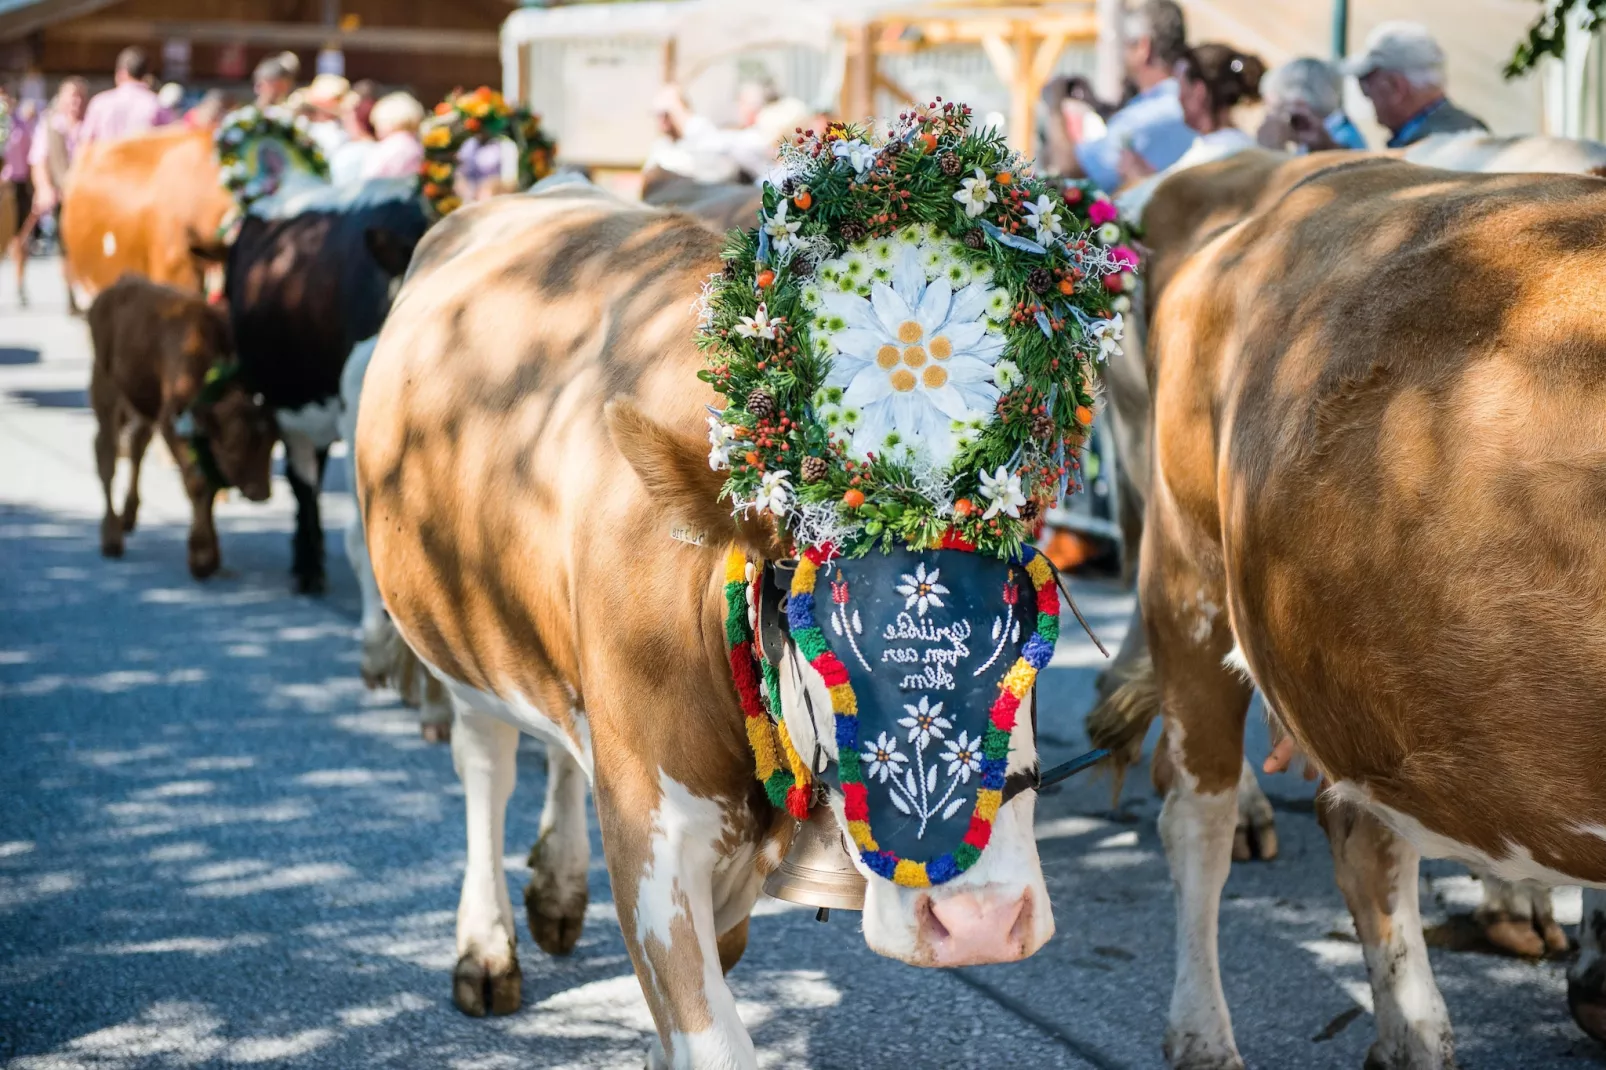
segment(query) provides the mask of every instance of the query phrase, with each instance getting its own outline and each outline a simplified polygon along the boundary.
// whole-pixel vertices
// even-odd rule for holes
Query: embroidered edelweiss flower
[[[968,783],[971,774],[979,772],[983,755],[980,739],[971,740],[966,732],[962,731],[957,739],[947,740],[944,744],[945,752],[943,757],[948,763],[948,774],[958,779],[962,783]]]
[[[709,457],[710,469],[718,470],[729,467],[729,459],[736,440],[736,429],[712,415],[708,416],[709,429],[709,439],[711,446]]]
[[[909,759],[899,751],[896,740],[888,737],[887,733],[882,732],[875,743],[867,746],[860,756],[861,760],[866,764],[866,780],[877,779],[884,783],[890,778],[895,778]]]
[[[832,152],[838,159],[846,159],[857,175],[863,175],[874,163],[876,156],[876,150],[861,140],[855,139],[833,143]]]
[[[973,176],[962,180],[962,189],[953,195],[953,199],[963,205],[968,216],[973,218],[981,215],[990,204],[996,203],[998,197],[990,188],[989,180],[981,168],[977,166]]]
[[[1047,244],[1063,233],[1063,226],[1059,218],[1058,209],[1046,194],[1042,194],[1033,202],[1029,202],[1025,205],[1026,223],[1035,230],[1036,240],[1041,244]]]
[[[784,322],[784,317],[769,318],[765,303],[760,303],[754,316],[743,316],[735,329],[738,335],[749,338],[762,338],[772,340],[776,338],[776,325]]]
[[[924,616],[930,606],[941,608],[946,604],[939,597],[950,593],[948,588],[939,582],[940,569],[934,568],[928,573],[924,562],[917,564],[915,574],[902,574],[903,583],[895,588],[897,592],[906,596],[905,609],[916,608],[919,616]]]
[[[783,200],[778,203],[773,215],[764,223],[764,230],[769,236],[774,249],[778,253],[784,252],[792,247],[796,241],[796,236],[802,224],[800,220],[787,220],[789,201]]]
[[[990,519],[1002,512],[1017,519],[1020,515],[1020,508],[1026,501],[1018,475],[1009,472],[1006,466],[1000,465],[991,477],[984,470],[979,474],[981,495],[989,499],[991,503],[983,514],[983,519]]]
[[[788,510],[792,488],[788,479],[790,473],[786,469],[764,473],[755,507],[760,511],[768,511],[778,517],[784,516]]]
[[[937,467],[947,467],[957,447],[948,429],[951,420],[993,410],[999,392],[992,382],[992,366],[1004,349],[1004,336],[981,320],[989,298],[988,289],[973,284],[955,292],[943,277],[928,283],[916,247],[904,245],[891,284],[872,283],[868,299],[850,293],[826,294],[823,301],[828,314],[842,317],[846,327],[831,336],[837,353],[825,382],[844,388],[843,407],[859,409],[864,417],[850,444],[856,457],[884,449],[890,436],[922,446]]]
[[[951,721],[941,715],[943,707],[943,702],[930,703],[928,697],[922,695],[917,704],[903,704],[909,716],[899,720],[899,725],[909,729],[907,741],[923,749],[932,738],[939,739],[944,738],[944,730],[953,728]]]

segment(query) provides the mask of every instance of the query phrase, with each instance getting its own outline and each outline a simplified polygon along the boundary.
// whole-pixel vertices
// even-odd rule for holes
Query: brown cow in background
[[[191,254],[192,242],[214,238],[234,202],[222,185],[210,130],[169,128],[139,136],[86,146],[70,173],[61,216],[61,237],[71,307],[76,308],[72,287],[87,291],[91,298],[129,272],[194,293],[203,291],[207,266]]]
[[[221,384],[202,396],[208,373],[229,361],[233,349],[227,316],[198,296],[129,275],[99,294],[87,315],[95,353],[89,394],[98,425],[94,448],[105,497],[105,513],[102,524],[102,553],[109,558],[122,556],[125,536],[136,526],[140,465],[154,431],[159,429],[181,472],[194,509],[187,564],[195,578],[205,578],[216,571],[221,560],[211,511],[218,487],[198,463],[174,423],[186,411],[208,444],[219,475],[254,502],[269,498],[271,455],[277,431],[269,413],[239,384]],[[119,439],[126,428],[129,433],[130,481],[121,514],[113,506],[112,493]]]

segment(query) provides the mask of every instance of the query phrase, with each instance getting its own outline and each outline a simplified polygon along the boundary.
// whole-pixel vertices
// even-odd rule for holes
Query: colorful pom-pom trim
[[[927,863],[903,858],[879,848],[869,825],[868,797],[859,754],[857,701],[845,668],[830,649],[813,615],[814,593],[819,568],[836,555],[829,543],[805,549],[794,572],[787,610],[792,642],[826,683],[833,708],[839,772],[848,827],[865,865],[874,873],[905,887],[928,887],[948,882],[974,865],[989,842],[994,819],[1003,800],[1010,740],[1020,706],[1051,657],[1059,635],[1059,594],[1048,561],[1032,547],[1024,547],[1018,562],[1023,565],[1036,590],[1036,631],[1023,644],[1018,659],[1004,676],[983,737],[982,784],[962,846]],[[754,671],[755,655],[747,613],[748,564],[743,552],[732,549],[726,568],[727,634],[733,672],[755,757],[756,773],[772,803],[802,819],[807,816],[811,794],[809,772],[792,747],[788,733],[766,712]],[[764,662],[772,701],[779,706],[773,667]],[[945,548],[965,548],[945,541]]]

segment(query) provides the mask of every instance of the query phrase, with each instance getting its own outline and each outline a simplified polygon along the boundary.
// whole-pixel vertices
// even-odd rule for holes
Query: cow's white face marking
[[[103,233],[102,244],[103,255],[107,258],[111,258],[115,255],[117,248],[117,242],[115,234],[110,231]]]
[[[851,849],[850,858],[867,881],[862,927],[867,945],[879,954],[916,965],[932,965],[932,953],[922,932],[923,903],[969,896],[993,903],[1027,901],[1031,919],[1025,930],[1008,934],[1021,939],[1021,958],[1035,953],[1054,933],[1054,922],[1033,834],[1036,792],[1025,791],[999,809],[987,848],[973,868],[939,887],[926,889],[904,888],[871,872]],[[792,649],[788,647],[780,671],[783,718],[794,747],[806,762],[819,755],[819,767],[838,758],[830,696],[820,675]],[[1027,773],[1038,759],[1029,716],[1019,717],[1012,735],[1008,771]],[[829,805],[845,837],[847,825],[841,793],[831,792]],[[1000,954],[1008,941],[999,939]]]

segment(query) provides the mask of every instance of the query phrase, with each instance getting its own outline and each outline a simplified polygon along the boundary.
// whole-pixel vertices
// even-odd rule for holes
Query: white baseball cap
[[[1365,50],[1359,54],[1342,62],[1342,72],[1360,79],[1377,70],[1409,73],[1442,72],[1445,65],[1445,54],[1426,26],[1420,23],[1404,20],[1392,20],[1378,24],[1367,37]]]

